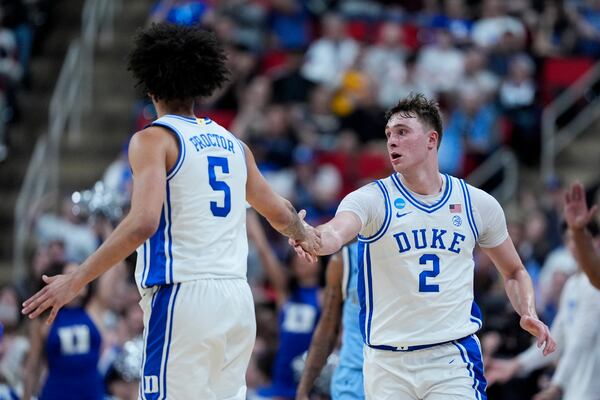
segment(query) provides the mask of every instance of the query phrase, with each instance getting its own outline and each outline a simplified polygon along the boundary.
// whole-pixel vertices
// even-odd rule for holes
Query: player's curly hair
[[[158,100],[168,101],[193,99],[210,96],[215,90],[223,86],[229,77],[229,71],[226,65],[226,56],[224,50],[213,34],[198,28],[181,26],[167,23],[155,23],[138,31],[135,41],[135,46],[128,56],[128,70],[132,71],[138,87]]]
[[[397,105],[391,108],[386,112],[385,116],[386,122],[394,115],[399,113],[402,117],[409,118],[417,117],[421,122],[427,124],[438,133],[438,149],[441,143],[443,132],[443,125],[439,107],[436,101],[432,99],[428,99],[423,93],[410,93],[409,96],[400,100]]]

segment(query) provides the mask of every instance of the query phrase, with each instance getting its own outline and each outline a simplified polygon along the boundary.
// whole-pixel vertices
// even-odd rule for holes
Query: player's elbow
[[[151,236],[157,231],[159,224],[159,219],[151,216],[145,215],[135,219],[131,231],[131,235],[136,241],[143,242]]]

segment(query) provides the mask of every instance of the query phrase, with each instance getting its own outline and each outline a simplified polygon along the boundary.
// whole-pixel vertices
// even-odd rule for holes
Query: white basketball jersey
[[[158,229],[137,251],[136,280],[141,288],[182,282],[205,278],[246,278],[247,261],[246,210],[246,188],[247,172],[243,146],[234,135],[210,119],[196,119],[174,115],[165,115],[151,125],[165,127],[178,138],[180,151],[176,164],[167,175],[163,208]]]
[[[473,251],[479,234],[473,216],[468,186],[461,180],[445,175],[445,189],[443,195],[436,203],[429,205],[422,203],[411,194],[395,174],[376,182],[385,199],[386,215],[380,230],[370,237],[359,236],[359,293],[361,300],[361,310],[360,321],[365,343],[371,347],[390,350],[402,350],[408,347],[446,342],[467,336],[477,331],[481,326],[480,311],[474,302],[473,289],[474,264]]]

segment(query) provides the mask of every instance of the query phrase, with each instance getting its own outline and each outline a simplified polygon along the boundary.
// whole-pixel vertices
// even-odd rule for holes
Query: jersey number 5
[[[439,292],[439,285],[435,284],[427,284],[427,277],[435,277],[439,275],[440,270],[439,261],[439,257],[434,254],[425,254],[420,257],[419,261],[420,265],[426,265],[431,262],[434,270],[423,270],[419,275],[419,292]]]
[[[229,174],[228,158],[224,157],[220,157],[208,156],[208,173],[210,186],[215,191],[222,191],[224,194],[224,202],[223,206],[219,206],[216,201],[210,201],[210,208],[213,215],[217,217],[225,217],[230,213],[231,207],[231,191],[229,186],[223,181],[218,180],[216,176],[215,168],[219,166],[223,174]]]

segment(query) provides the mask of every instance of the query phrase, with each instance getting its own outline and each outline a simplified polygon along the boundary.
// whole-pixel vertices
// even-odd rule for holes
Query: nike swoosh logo
[[[411,211],[404,213],[400,214],[402,213],[398,213],[397,212],[396,217],[400,218],[409,214],[413,212]]]
[[[447,364],[451,364],[456,360],[453,359]]]

